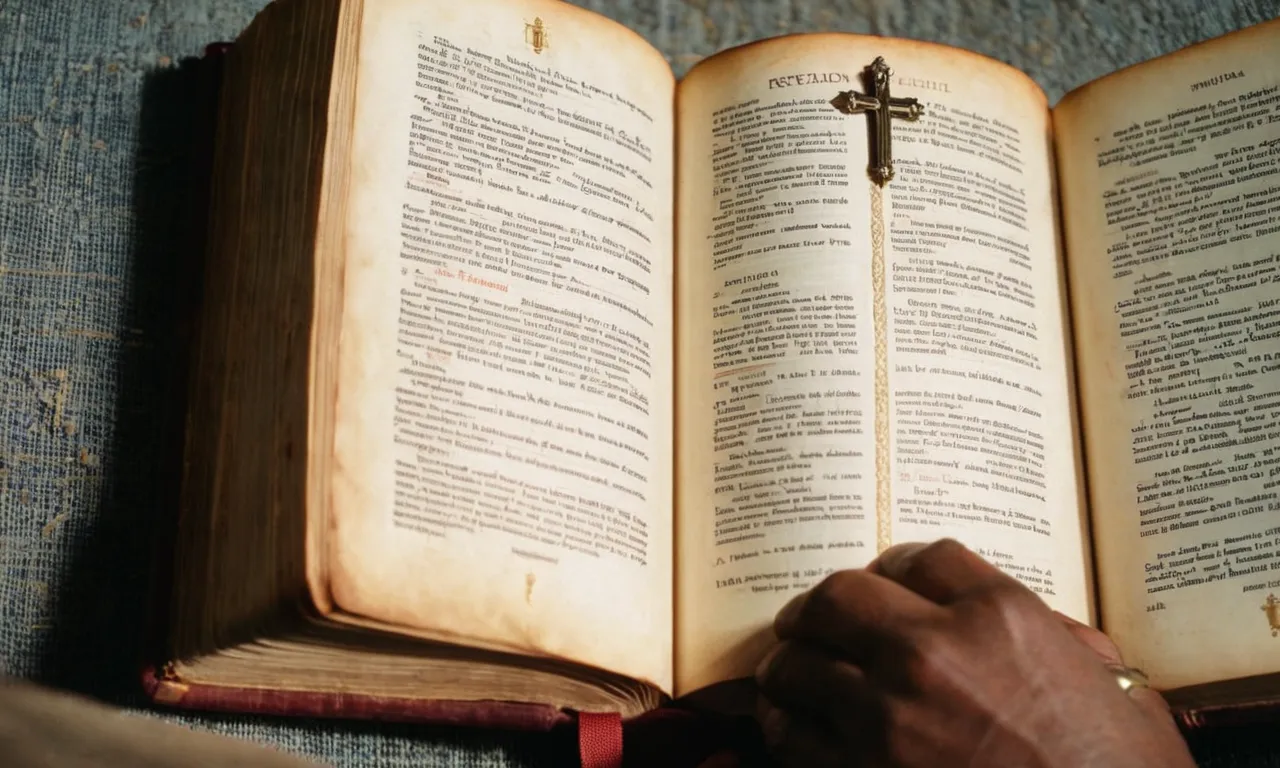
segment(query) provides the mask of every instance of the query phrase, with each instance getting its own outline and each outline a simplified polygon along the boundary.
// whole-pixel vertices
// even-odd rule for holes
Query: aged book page
[[[1279,670],[1275,615],[1264,609],[1280,592],[1280,257],[1280,59],[1280,23],[1272,22],[1106,77],[1068,96],[1055,110],[1081,389],[1103,622],[1132,664],[1145,669],[1157,686],[1170,688]]]
[[[787,599],[837,569],[864,565],[890,543],[957,537],[1024,581],[1057,609],[1087,621],[1091,604],[1064,316],[1047,104],[1041,90],[1021,73],[984,57],[938,45],[847,35],[812,35],[762,42],[713,57],[692,70],[678,92],[677,419],[677,691],[750,674],[769,639],[772,616]],[[864,90],[860,72],[880,55],[893,67],[892,95],[921,98],[927,113],[917,124],[895,120],[892,129],[897,176],[882,193],[867,180],[868,118],[842,115],[828,103],[842,90]]]
[[[328,560],[333,603],[346,614],[448,640],[583,662],[671,690],[672,585],[671,476],[673,78],[663,58],[637,35],[595,14],[555,1],[493,0],[427,5],[411,0],[366,0],[361,39],[349,214]]]

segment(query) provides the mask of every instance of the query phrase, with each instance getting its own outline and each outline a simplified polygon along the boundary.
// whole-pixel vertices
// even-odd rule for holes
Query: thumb
[[[1056,611],[1069,632],[1080,642],[1091,650],[1108,667],[1125,667],[1119,650],[1109,637],[1100,631]],[[1177,732],[1177,726],[1167,702],[1159,692],[1147,687],[1137,687],[1128,691],[1129,700],[1156,726]]]

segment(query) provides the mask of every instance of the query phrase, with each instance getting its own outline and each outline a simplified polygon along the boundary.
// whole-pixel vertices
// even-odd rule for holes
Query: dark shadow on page
[[[148,73],[143,85],[133,169],[133,237],[125,307],[116,327],[122,328],[113,442],[104,469],[102,504],[93,525],[73,552],[65,582],[57,595],[52,626],[41,660],[38,679],[43,683],[88,694],[115,704],[139,704],[141,659],[150,650],[155,604],[152,574],[166,575],[156,559],[167,536],[171,542],[177,506],[186,386],[186,357],[203,251],[207,181],[216,98],[216,73],[208,59],[188,59],[176,67]]]

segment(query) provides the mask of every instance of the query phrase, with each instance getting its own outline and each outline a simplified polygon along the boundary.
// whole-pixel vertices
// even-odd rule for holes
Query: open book
[[[842,34],[795,35],[735,49],[706,59],[678,84],[656,49],[620,25],[572,5],[546,0],[280,0],[264,11],[229,52],[220,119],[202,338],[196,356],[169,648],[155,694],[164,701],[268,708],[291,692],[392,707],[413,701],[513,703],[632,716],[753,671],[779,606],[832,571],[864,565],[890,543],[955,536],[1024,582],[1056,609],[1111,632],[1128,658],[1185,707],[1263,700],[1280,689],[1280,607],[1280,303],[1280,23],[1268,23],[1096,81],[1052,108],[1026,75],[983,56],[934,44]],[[895,177],[883,188],[869,178],[869,119],[833,107],[878,56],[890,64],[893,95],[921,100],[920,120],[889,119]]]

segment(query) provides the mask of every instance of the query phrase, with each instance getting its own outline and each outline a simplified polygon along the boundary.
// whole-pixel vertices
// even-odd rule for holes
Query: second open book
[[[718,682],[748,676],[768,643],[772,616],[787,599],[837,569],[862,566],[890,543],[958,537],[1068,615],[1101,622],[1131,662],[1186,705],[1265,698],[1280,657],[1273,592],[1280,583],[1279,537],[1280,275],[1280,25],[1266,24],[1091,83],[1051,110],[1030,78],[994,60],[935,44],[838,34],[783,37],[712,56],[677,84],[662,56],[630,30],[570,5],[535,0],[283,2],[270,6],[231,50],[220,124],[204,329],[198,360],[171,636],[170,700],[192,686],[455,701],[508,701],[633,715]],[[882,189],[868,179],[868,122],[830,105],[879,56],[893,68],[892,94],[920,99],[924,117],[891,125],[896,178]]]

